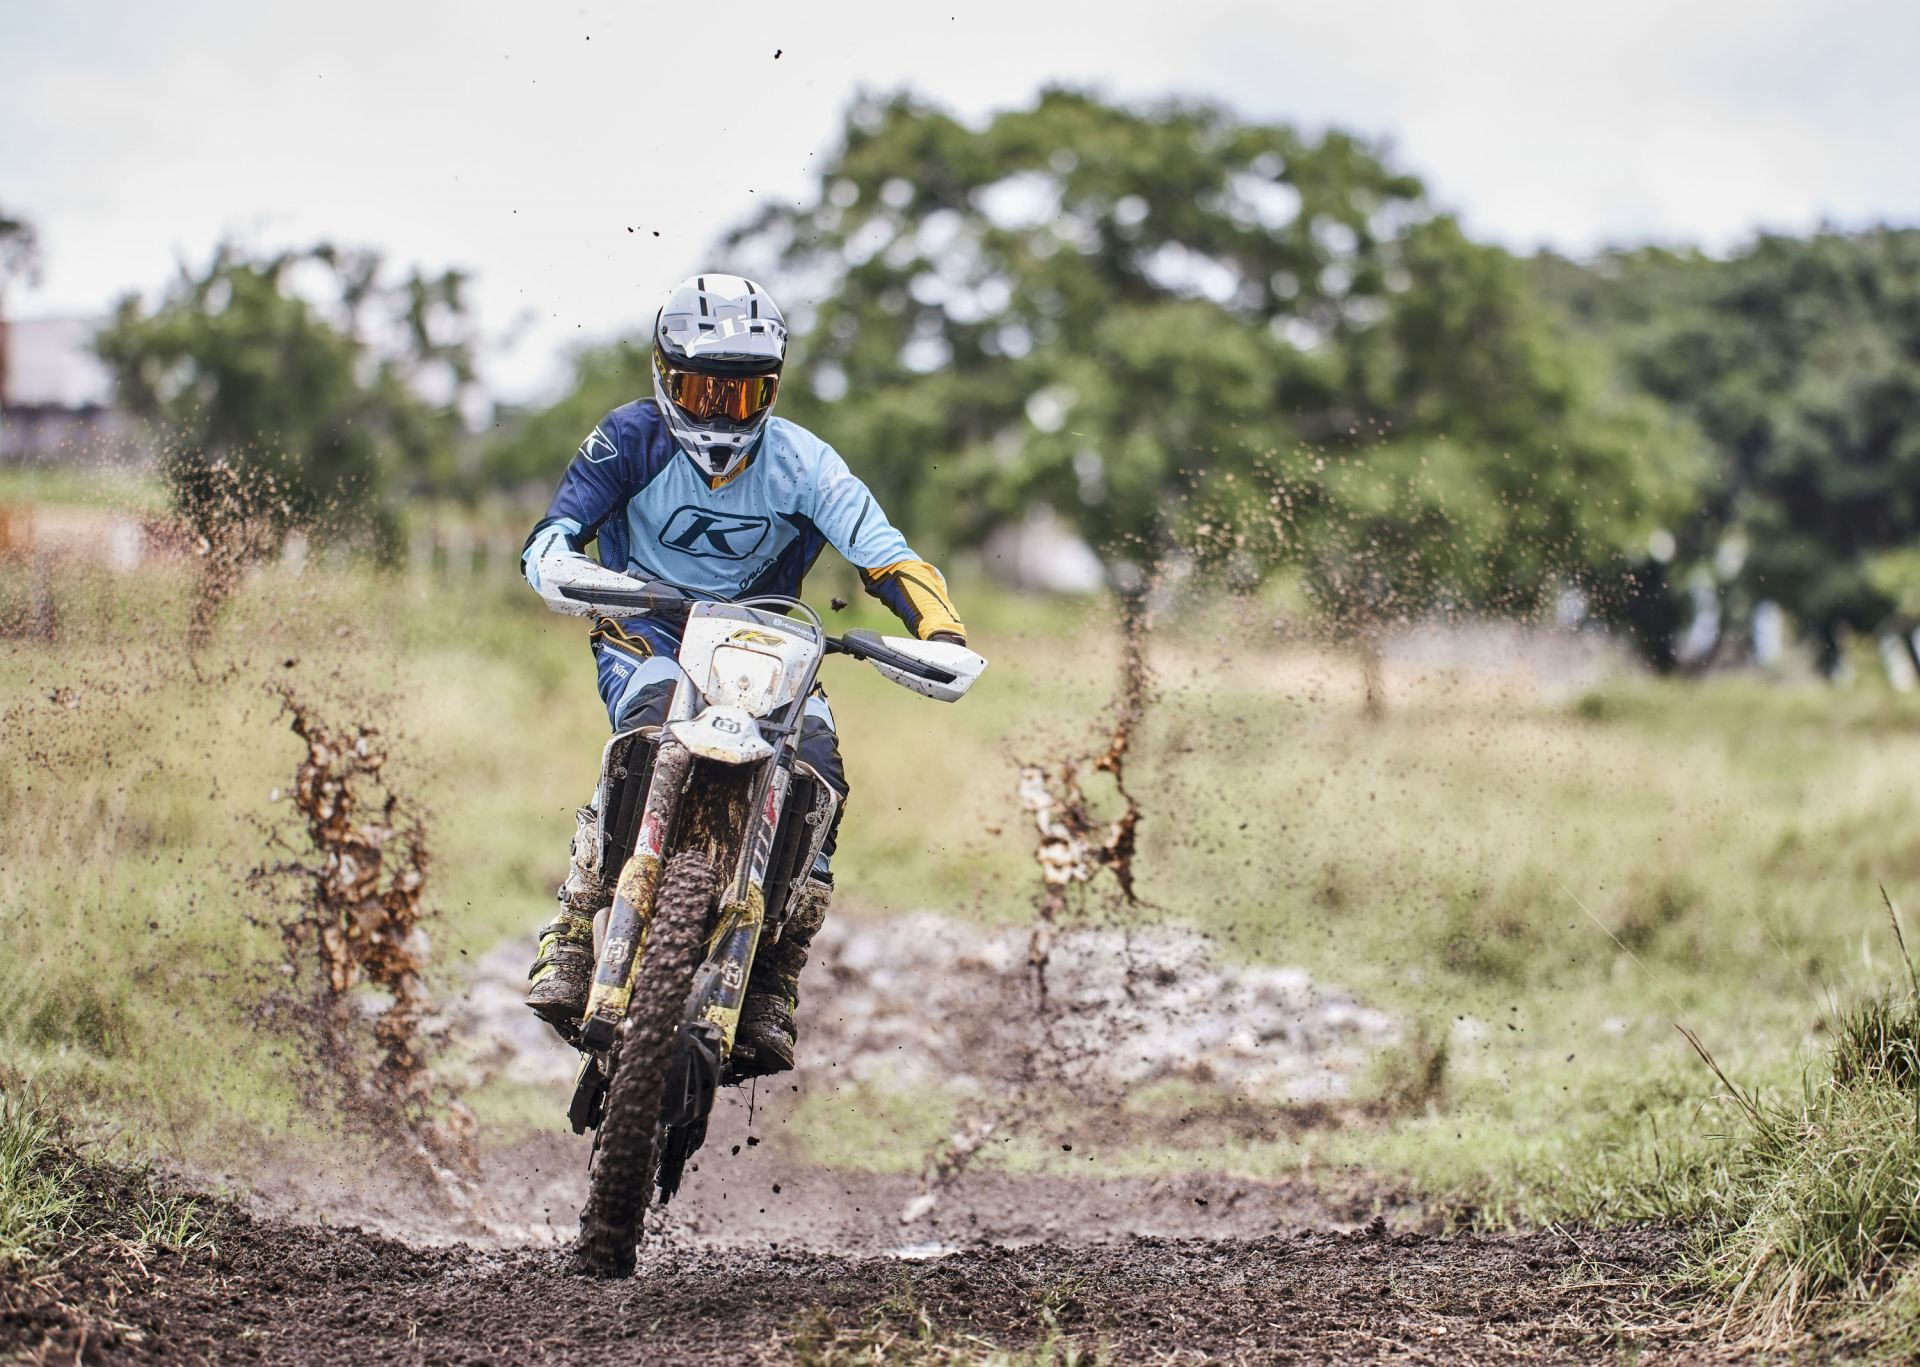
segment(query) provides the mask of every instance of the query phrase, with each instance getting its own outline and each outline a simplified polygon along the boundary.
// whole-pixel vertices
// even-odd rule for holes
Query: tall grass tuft
[[[1711,1233],[1691,1271],[1695,1281],[1721,1305],[1729,1333],[1778,1344],[1820,1326],[1871,1335],[1882,1350],[1920,1350],[1920,987],[1910,971],[1905,986],[1862,1000],[1840,1013],[1827,1054],[1804,1076],[1797,1095],[1774,1101],[1736,1087],[1692,1034],[1688,1037],[1724,1084],[1744,1123],[1719,1160],[1724,1180],[1716,1183]]]
[[[0,1092],[0,1269],[19,1269],[47,1253],[57,1235],[68,1231],[78,1218],[81,1201],[74,1163],[58,1164],[55,1128],[51,1120]]]

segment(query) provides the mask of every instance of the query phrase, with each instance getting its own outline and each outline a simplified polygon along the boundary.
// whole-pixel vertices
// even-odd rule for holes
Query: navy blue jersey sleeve
[[[534,587],[538,560],[550,555],[583,554],[589,542],[601,541],[601,561],[622,570],[624,556],[609,557],[603,531],[621,530],[619,520],[632,496],[657,472],[659,458],[635,404],[610,412],[584,439],[568,466],[545,515],[536,525],[523,548],[523,570]]]
[[[596,535],[601,525],[623,504],[629,492],[624,486],[621,456],[614,413],[606,416],[583,441],[566,470],[546,514],[534,531],[537,537],[544,528],[566,523],[570,548],[579,553]]]

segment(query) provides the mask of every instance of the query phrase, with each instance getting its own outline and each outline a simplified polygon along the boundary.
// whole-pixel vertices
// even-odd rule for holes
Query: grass
[[[75,1164],[59,1160],[54,1122],[0,1092],[0,1270],[18,1271],[34,1263],[75,1227],[82,1200],[74,1180]]]
[[[0,465],[0,507],[30,505],[60,509],[91,508],[138,514],[160,511],[166,502],[162,482],[152,472],[109,466],[92,469]]]
[[[1297,964],[1409,1023],[1404,1045],[1360,1078],[1356,1110],[1339,1126],[1238,1125],[1182,1150],[1154,1120],[1196,1100],[1149,1093],[1116,1108],[1140,1130],[1101,1141],[1100,1173],[1190,1169],[1380,1181],[1436,1194],[1478,1220],[1659,1218],[1735,1206],[1716,1090],[1674,1025],[1694,1028],[1733,1078],[1768,1094],[1796,1094],[1808,1050],[1852,1029],[1832,1003],[1861,997],[1896,968],[1875,916],[1876,886],[1920,883],[1920,794],[1910,782],[1920,705],[1889,693],[1731,680],[1537,688],[1496,672],[1389,671],[1385,715],[1369,719],[1351,662],[1284,643],[1255,604],[1170,613],[1148,647],[1157,687],[1128,775],[1146,810],[1137,869],[1147,911],[1212,932],[1229,958]],[[249,1015],[279,955],[273,904],[245,875],[273,856],[264,837],[300,751],[271,690],[289,684],[335,720],[377,719],[393,744],[389,778],[429,812],[434,988],[456,997],[468,961],[544,920],[605,731],[582,631],[506,581],[389,578],[316,561],[304,578],[270,568],[250,582],[200,656],[185,654],[185,574],[163,562],[135,579],[62,571],[55,639],[0,638],[0,1055],[84,1128],[213,1165],[240,1149],[318,1134],[281,1041]],[[886,915],[929,907],[996,925],[1024,925],[1032,915],[1031,827],[1013,800],[1015,766],[1095,739],[1118,660],[1108,606],[1014,600],[961,584],[960,596],[991,667],[975,697],[943,709],[837,661],[827,673],[855,790],[838,860],[841,914]],[[821,1084],[785,1127],[825,1162],[913,1170],[966,1103],[948,1090]],[[1065,1156],[1051,1130],[998,1142],[982,1162],[1086,1174],[1086,1144]],[[559,1117],[520,1087],[496,1084],[474,1100],[497,1138]],[[1806,1103],[1870,1107],[1846,1124],[1898,1126],[1897,1087],[1821,1084]],[[821,568],[812,595],[853,600],[834,625],[886,624],[843,573]],[[1893,1001],[1879,1019],[1892,1040],[1906,1028]],[[19,584],[0,574],[0,621]]]
[[[133,585],[83,576],[62,595],[58,640],[0,644],[7,773],[0,781],[0,818],[11,854],[0,865],[0,905],[12,951],[0,963],[0,1037],[15,1068],[97,1120],[139,1115],[146,1135],[171,1148],[285,1133],[307,1124],[282,1040],[257,1028],[249,1013],[278,960],[277,906],[247,875],[277,857],[265,833],[286,812],[269,799],[290,780],[301,750],[271,689],[287,685],[339,719],[376,717],[402,734],[403,787],[427,809],[437,836],[435,876],[442,916],[432,927],[445,990],[456,990],[460,961],[531,922],[543,907],[569,809],[589,785],[597,741],[590,701],[570,713],[560,703],[567,674],[559,649],[511,657],[453,614],[378,581],[266,582],[236,608],[229,634],[196,660],[183,653],[183,592],[161,575],[128,602]],[[581,763],[569,771],[551,763],[545,747],[570,742]],[[392,630],[397,602],[429,631]],[[547,718],[542,730],[510,725],[512,716]]]
[[[1916,795],[1907,776],[1920,711],[1897,697],[1720,681],[1696,685],[1628,681],[1606,688],[1602,720],[1578,699],[1518,690],[1504,695],[1473,679],[1399,680],[1382,721],[1362,715],[1356,672],[1338,662],[1174,632],[1153,644],[1161,697],[1145,728],[1131,778],[1147,807],[1139,867],[1142,895],[1170,915],[1216,933],[1231,955],[1297,964],[1428,1030],[1427,1054],[1373,1078],[1378,1097],[1443,1090],[1443,1105],[1389,1106],[1393,1120],[1290,1133],[1279,1124],[1185,1152],[1154,1144],[1104,1155],[1116,1171],[1208,1166],[1254,1175],[1385,1173],[1477,1208],[1486,1221],[1604,1212],[1629,1199],[1643,1215],[1669,1214],[1626,1176],[1709,1139],[1701,1108],[1709,1088],[1674,1023],[1707,1031],[1744,1075],[1773,1086],[1790,1082],[1806,1042],[1830,1026],[1829,1001],[1881,976],[1871,907],[1876,879],[1916,872]],[[987,916],[1023,919],[1029,873],[991,848],[973,873]],[[888,1163],[888,1130],[826,1123],[836,1152],[853,1143],[859,1162]],[[1044,640],[1013,666],[1052,684],[1069,670]],[[1049,1142],[1004,1146],[1007,1160],[1069,1170]],[[817,1107],[856,1116],[867,1101],[842,1089]],[[1097,680],[1110,657],[1096,636],[1085,673]],[[1101,694],[1080,684],[1081,717]]]
[[[563,873],[574,808],[592,787],[606,726],[580,624],[544,614],[521,588],[480,580],[428,583],[358,572],[262,573],[231,607],[214,642],[195,658],[185,653],[186,573],[164,564],[135,580],[62,568],[55,639],[0,638],[0,831],[0,922],[10,949],[0,960],[0,1048],[20,1075],[58,1097],[77,1121],[113,1130],[132,1121],[147,1143],[212,1163],[252,1144],[318,1136],[284,1040],[258,1027],[251,1008],[276,981],[278,906],[248,873],[281,857],[266,836],[287,811],[271,799],[289,781],[301,752],[274,691],[289,686],[334,720],[376,719],[392,741],[394,786],[424,806],[431,829],[434,987],[448,999],[461,992],[464,964],[507,938],[523,940],[551,913],[552,891]],[[830,678],[862,804],[849,829],[847,864],[900,874],[849,887],[846,899],[873,909],[965,901],[977,834],[959,822],[938,840],[929,821],[935,806],[902,780],[910,758],[885,743],[939,709],[837,663]],[[1001,776],[958,745],[910,761],[962,810],[987,803]],[[525,1116],[525,1098],[506,1086],[478,1098],[483,1119]],[[986,697],[975,720],[995,733],[1013,729],[1015,698]],[[1,622],[25,587],[0,575]],[[864,604],[839,622],[882,624]],[[1009,849],[1000,861],[1011,877],[1021,856]],[[820,587],[854,598],[851,584]]]
[[[1920,990],[1906,989],[1867,997],[1841,1013],[1830,1046],[1808,1067],[1799,1087],[1775,1096],[1743,1088],[1700,1046],[1702,1058],[1721,1082],[1734,1125],[1724,1140],[1704,1153],[1687,1176],[1695,1210],[1710,1230],[1683,1276],[1708,1298],[1730,1333],[1784,1346],[1809,1329],[1837,1326],[1846,1336],[1872,1341],[1880,1352],[1909,1359],[1920,1349],[1920,1067]]]
[[[209,1247],[200,1201],[161,1187],[146,1168],[113,1168],[75,1154],[63,1137],[60,1125],[47,1113],[0,1090],[0,1271],[25,1272],[62,1256],[79,1236],[93,1235],[138,1258],[157,1250],[180,1254]]]
[[[199,1201],[191,1197],[150,1193],[133,1204],[129,1217],[139,1244],[172,1252],[185,1252],[202,1246],[207,1240]]]

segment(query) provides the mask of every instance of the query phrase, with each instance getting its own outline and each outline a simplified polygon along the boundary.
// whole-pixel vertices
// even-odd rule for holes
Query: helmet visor
[[[778,375],[720,376],[667,368],[661,371],[663,387],[671,400],[695,419],[705,421],[723,417],[736,422],[746,422],[760,415],[774,403],[778,385]]]

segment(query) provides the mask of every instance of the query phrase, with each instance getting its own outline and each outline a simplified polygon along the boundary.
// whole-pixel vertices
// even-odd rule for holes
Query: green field
[[[1164,917],[1215,932],[1229,955],[1301,966],[1399,1018],[1429,1057],[1385,1059],[1372,1085],[1394,1097],[1444,1040],[1444,1078],[1409,1104],[1354,1107],[1330,1126],[1246,1126],[1191,1152],[1165,1144],[1154,1110],[1229,1108],[1227,1098],[1146,1094],[1124,1104],[1142,1134],[1097,1150],[1106,1171],[1212,1165],[1252,1175],[1313,1172],[1471,1204],[1483,1219],[1660,1215],[1694,1198],[1654,1172],[1729,1123],[1675,1023],[1690,1025],[1743,1084],[1790,1085],[1841,1003],[1897,973],[1878,890],[1920,887],[1919,707],[1874,689],[1624,680],[1593,693],[1393,673],[1385,716],[1366,716],[1349,662],[1282,644],[1259,606],[1167,610],[1148,650],[1158,684],[1130,776],[1147,814],[1138,866],[1144,921]],[[247,1017],[279,954],[272,897],[246,876],[275,857],[265,838],[300,752],[274,691],[285,684],[337,722],[374,721],[392,742],[391,781],[423,806],[430,826],[435,988],[457,997],[463,962],[544,919],[605,728],[582,631],[509,582],[426,583],[346,569],[259,573],[197,658],[184,650],[184,571],[164,566],[133,579],[86,573],[60,581],[56,639],[5,639],[0,888],[0,1079],[138,1151],[206,1155],[323,1126],[298,1104],[282,1040]],[[842,839],[840,907],[855,915],[923,909],[1013,926],[1032,916],[1031,829],[1013,801],[1016,762],[1088,745],[1102,729],[1117,660],[1109,607],[1019,601],[978,589],[962,595],[992,669],[975,697],[942,709],[840,662],[828,674],[857,796]],[[830,1163],[918,1167],[899,1135],[937,1138],[954,1117],[951,1096],[871,1096],[899,1126],[845,1125],[845,1090],[799,1116],[799,1134]],[[499,1089],[475,1099],[494,1139],[544,1113]],[[1003,1147],[994,1161],[1043,1166],[1056,1146],[1037,1135]],[[856,595],[823,570],[813,596]],[[883,624],[863,600],[838,621]]]

